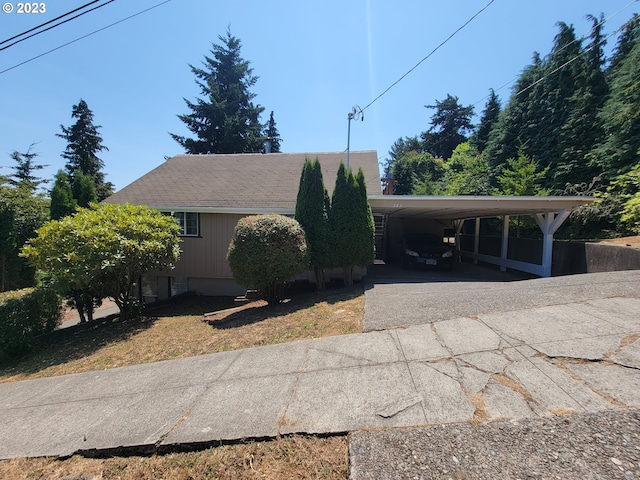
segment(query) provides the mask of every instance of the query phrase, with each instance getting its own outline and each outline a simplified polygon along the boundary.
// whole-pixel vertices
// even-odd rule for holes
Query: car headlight
[[[408,249],[406,249],[405,252],[407,255],[415,257],[419,257],[419,254],[416,252],[412,250]]]
[[[442,258],[449,258],[453,256],[453,253],[450,249],[442,254]]]

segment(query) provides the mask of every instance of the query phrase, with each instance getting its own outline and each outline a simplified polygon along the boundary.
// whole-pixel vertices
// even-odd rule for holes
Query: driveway
[[[364,282],[365,288],[365,312],[363,328],[364,332],[413,325],[417,325],[482,314],[520,310],[537,307],[582,302],[592,299],[619,297],[640,297],[640,271],[609,272],[546,278],[532,278],[526,274],[499,271],[491,268],[465,263],[457,263],[452,272],[404,270],[393,266],[375,265],[370,268]]]

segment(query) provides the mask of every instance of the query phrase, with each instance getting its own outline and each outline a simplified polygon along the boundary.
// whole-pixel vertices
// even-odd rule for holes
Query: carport
[[[431,221],[440,226],[443,232],[446,227],[455,229],[456,249],[462,257],[471,258],[475,264],[479,261],[498,265],[503,272],[508,268],[525,272],[544,277],[551,277],[553,236],[575,207],[596,201],[593,197],[524,196],[520,197],[498,196],[423,196],[369,195],[369,200],[376,223],[377,246],[385,245],[393,234],[399,220],[410,222]],[[509,258],[509,217],[529,215],[534,218],[542,233],[542,251],[541,264]],[[499,255],[490,255],[480,252],[480,218],[502,217],[502,235]],[[473,250],[463,249],[461,243],[461,230],[466,220],[475,220]]]

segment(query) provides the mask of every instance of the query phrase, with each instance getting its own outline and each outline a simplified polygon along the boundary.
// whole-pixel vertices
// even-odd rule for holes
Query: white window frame
[[[195,212],[174,211],[169,213],[176,221],[180,227],[180,231],[179,235],[187,237],[199,237],[199,213]],[[191,220],[193,221],[195,215],[195,233],[193,230],[189,231],[188,227],[193,227],[193,222],[190,224],[188,217],[191,216]]]

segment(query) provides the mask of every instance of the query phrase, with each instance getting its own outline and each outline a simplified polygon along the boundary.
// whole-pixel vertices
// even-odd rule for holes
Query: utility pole
[[[350,130],[351,120],[356,119],[357,121],[358,117],[362,122],[364,119],[364,114],[362,110],[359,106],[355,105],[352,109],[352,111],[348,113],[348,137],[346,155],[346,165],[347,171],[350,167]]]

